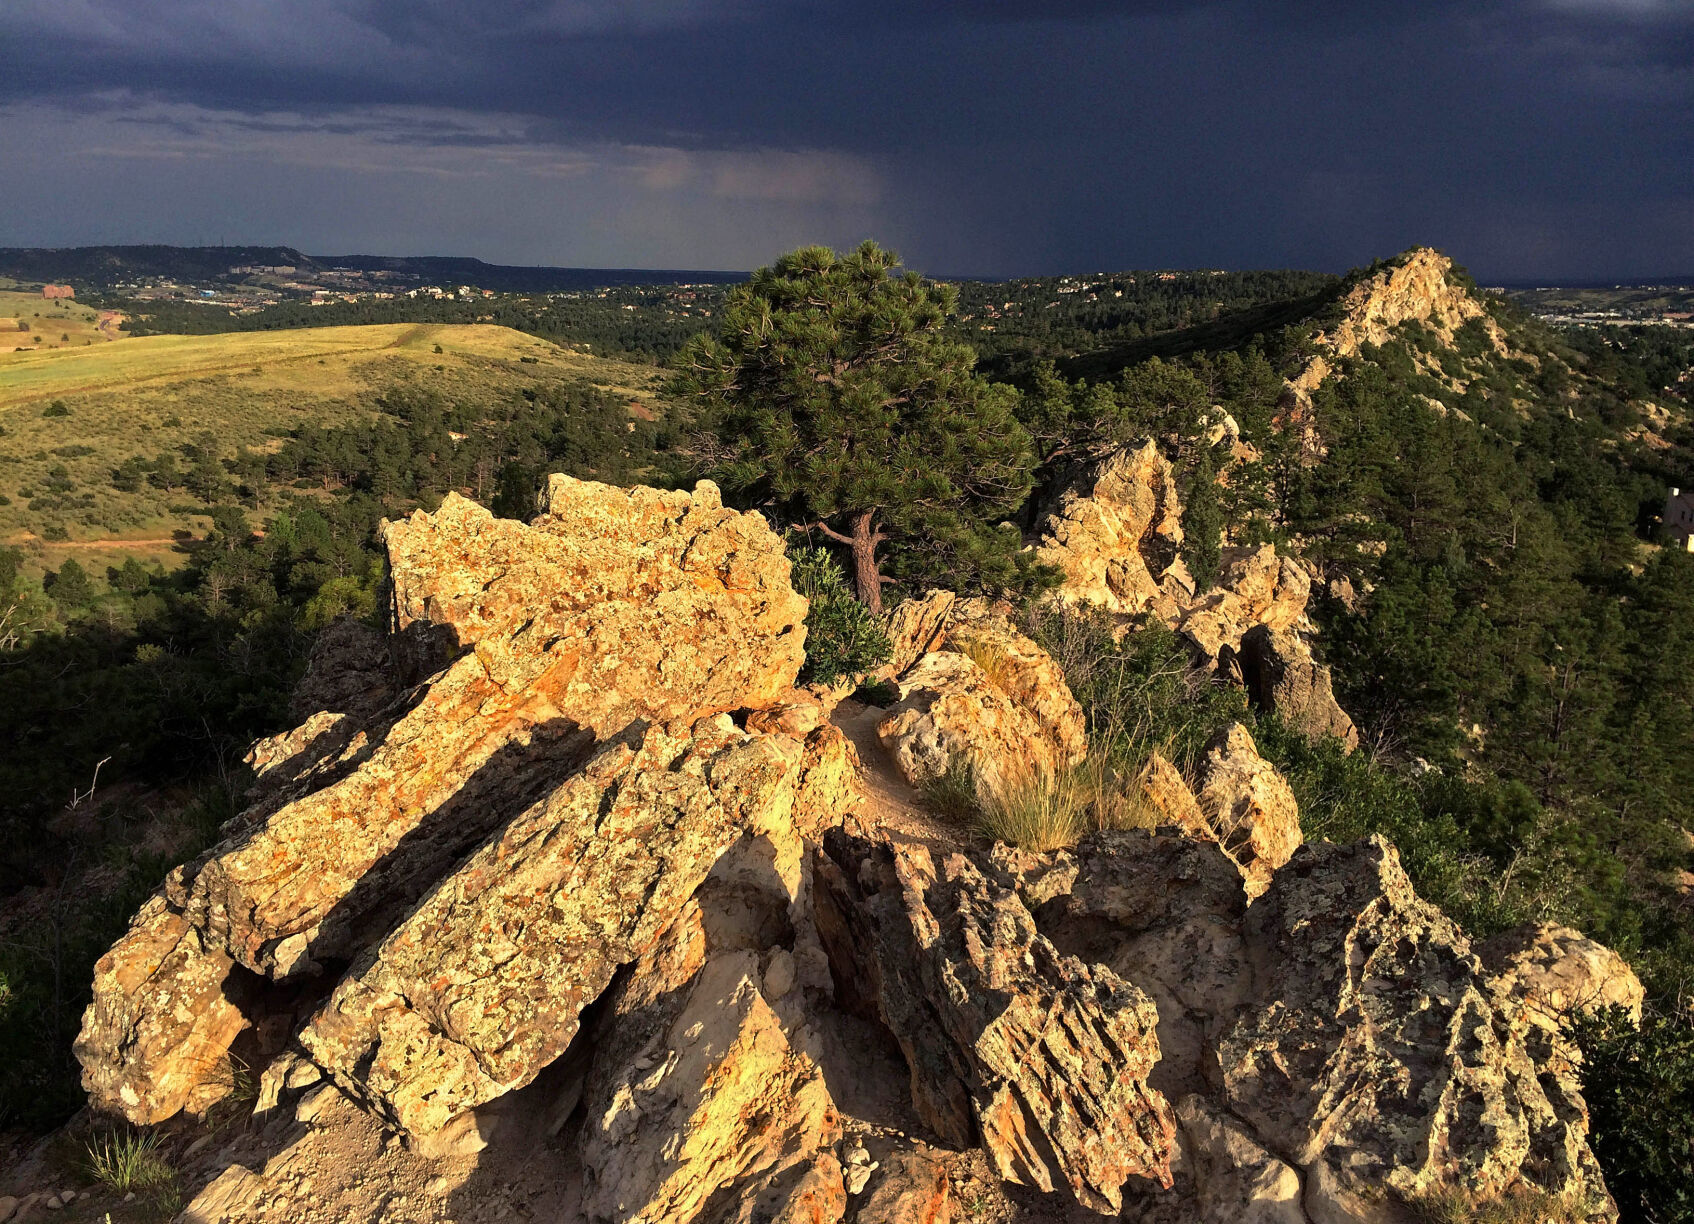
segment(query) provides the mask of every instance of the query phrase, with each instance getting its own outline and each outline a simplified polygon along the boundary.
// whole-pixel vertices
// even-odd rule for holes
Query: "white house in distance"
[[[1694,492],[1688,492],[1672,487],[1669,492],[1662,515],[1663,526],[1679,547],[1694,553]]]

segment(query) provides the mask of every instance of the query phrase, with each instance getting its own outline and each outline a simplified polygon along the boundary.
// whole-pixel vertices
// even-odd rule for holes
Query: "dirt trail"
[[[912,840],[936,848],[951,849],[973,839],[972,832],[929,813],[918,791],[906,781],[877,737],[876,726],[889,713],[884,709],[849,698],[839,704],[830,720],[848,736],[858,753],[862,765],[859,776],[865,803],[851,818],[865,828],[851,830],[865,836],[886,835],[891,841]]]
[[[155,549],[162,545],[185,544],[197,542],[192,538],[182,539],[170,535],[157,537],[117,538],[106,540],[85,540],[49,541],[27,531],[8,538],[7,543],[13,545],[38,544],[47,549],[120,550]]]

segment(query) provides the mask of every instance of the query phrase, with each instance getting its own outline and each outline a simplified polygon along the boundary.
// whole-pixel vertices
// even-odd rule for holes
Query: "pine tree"
[[[845,257],[814,246],[787,254],[730,295],[720,339],[698,339],[680,357],[676,389],[697,398],[711,443],[708,468],[730,495],[797,525],[811,525],[851,551],[855,592],[873,610],[881,611],[884,576],[878,548],[888,542],[894,574],[992,589],[1015,580],[1018,533],[995,525],[1019,505],[1031,487],[1033,462],[1029,437],[1015,417],[1016,392],[976,376],[973,353],[944,332],[957,292],[901,270],[895,255],[867,242]]]
[[[1209,590],[1216,579],[1221,563],[1221,537],[1224,519],[1218,495],[1215,467],[1210,447],[1202,448],[1194,473],[1187,503],[1182,513],[1183,547],[1182,555],[1199,592]]]

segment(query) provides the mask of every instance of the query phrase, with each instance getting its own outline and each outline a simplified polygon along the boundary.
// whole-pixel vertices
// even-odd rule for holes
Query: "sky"
[[[932,275],[1015,276],[1161,267],[1345,269],[1420,243],[1444,249],[1488,283],[1631,279],[1694,274],[1694,0],[519,0],[0,0],[0,246],[55,246],[138,242],[287,244],[314,254],[466,255],[503,263],[574,266],[749,269],[807,242],[845,247],[871,236]]]

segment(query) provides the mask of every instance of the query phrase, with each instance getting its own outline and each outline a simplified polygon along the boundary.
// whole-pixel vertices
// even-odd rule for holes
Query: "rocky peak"
[[[1163,827],[1094,834],[1051,854],[992,847],[959,822],[857,818],[861,762],[817,695],[795,690],[806,604],[791,589],[780,541],[759,516],[724,510],[710,485],[679,494],[555,479],[534,523],[502,521],[460,498],[384,529],[395,581],[391,632],[327,634],[299,696],[333,703],[251,751],[260,785],[213,851],[176,871],[102,960],[77,1047],[93,1109],[149,1126],[232,1095],[238,1059],[259,1072],[251,1123],[205,1134],[187,1219],[493,1219],[519,1214],[579,1224],[862,1224],[986,1217],[1014,1224],[1108,1216],[1149,1221],[1388,1221],[1421,1193],[1458,1182],[1490,1193],[1521,1185],[1567,1195],[1597,1220],[1615,1215],[1591,1152],[1559,1009],[1640,991],[1615,956],[1559,927],[1499,942],[1480,960],[1456,926],[1420,899],[1387,842],[1302,846],[1292,792],[1239,726],[1218,737],[1193,787],[1157,756],[1143,781]],[[880,717],[864,771],[916,781],[963,754],[988,786],[1073,765],[1089,748],[1082,713],[1054,661],[995,605],[936,592],[895,616],[901,699]],[[1079,529],[1064,547],[1141,549],[1181,514],[1156,448],[1110,458],[1060,520]],[[1296,632],[1304,573],[1271,550],[1238,559],[1225,601],[1172,600],[1171,616],[1212,616],[1221,642]]]
[[[1504,338],[1474,294],[1451,278],[1452,259],[1430,248],[1419,246],[1402,255],[1397,262],[1355,285],[1342,300],[1343,318],[1331,331],[1318,335],[1317,342],[1340,356],[1356,357],[1364,344],[1382,345],[1399,325],[1414,321],[1424,324],[1448,344],[1459,327],[1473,319],[1487,320],[1487,329],[1494,344],[1504,353]]]

